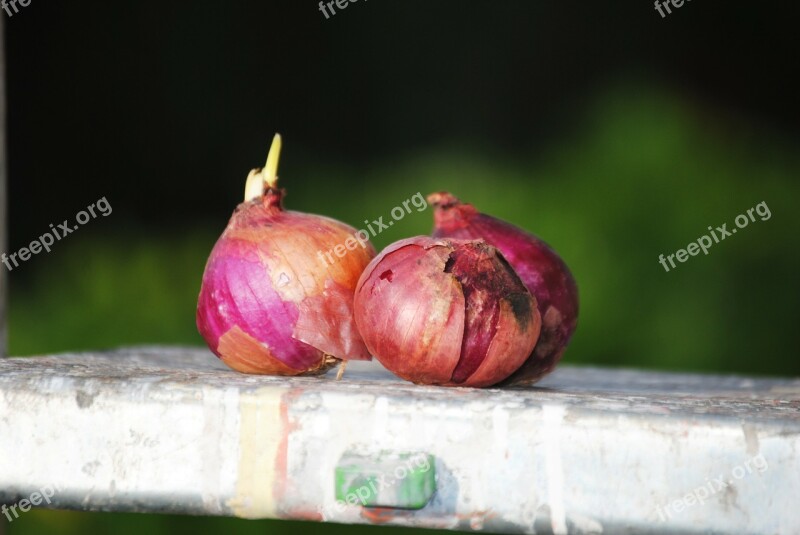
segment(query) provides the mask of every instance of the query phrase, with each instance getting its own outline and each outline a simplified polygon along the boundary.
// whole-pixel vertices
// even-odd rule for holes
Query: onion
[[[385,367],[400,377],[418,384],[483,387],[498,383],[513,373],[531,353],[539,334],[541,321],[534,298],[511,267],[495,248],[481,241],[447,240],[420,236],[399,241],[389,246],[372,261],[362,274],[355,292],[355,320],[369,350]]]
[[[198,330],[214,353],[233,369],[247,373],[286,375],[322,373],[343,359],[371,359],[354,323],[352,309],[353,294],[358,278],[375,253],[371,244],[351,227],[330,218],[284,210],[281,203],[286,191],[277,188],[277,166],[281,143],[280,136],[276,134],[265,168],[251,171],[245,190],[245,201],[236,208],[226,228],[212,250],[203,275],[196,316]],[[325,262],[321,253],[342,244],[355,242],[356,246],[332,263]]]
[[[470,204],[463,203],[449,193],[441,192],[428,195],[428,202],[435,207],[433,236],[466,239],[482,239],[499,249],[536,299],[542,319],[541,335],[531,357],[508,379],[507,384],[526,384],[533,383],[552,370],[560,359],[577,325],[578,307],[578,293],[576,284],[567,266],[554,250],[539,238],[509,223],[479,212]]]

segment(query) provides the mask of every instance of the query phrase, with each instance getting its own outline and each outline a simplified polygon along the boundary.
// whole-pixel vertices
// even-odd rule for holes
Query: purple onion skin
[[[441,237],[465,239],[482,239],[499,249],[536,299],[542,320],[541,334],[533,352],[521,367],[502,384],[532,384],[553,370],[562,356],[577,325],[578,309],[578,290],[574,279],[567,266],[557,253],[542,240],[518,227],[494,217],[478,212],[472,204],[463,203],[446,191],[428,195],[428,203],[434,206],[434,237]]]
[[[367,348],[388,369],[400,377],[418,384],[479,387],[491,386],[509,377],[529,356],[539,336],[541,321],[535,300],[513,269],[497,250],[481,240],[449,240],[421,236],[399,241],[387,247],[365,269],[356,287],[354,305],[355,320]]]
[[[263,197],[240,204],[210,254],[203,277],[198,302],[196,320],[198,329],[212,351],[231,368],[244,373],[276,375],[295,375],[321,373],[340,360],[367,360],[371,358],[356,328],[352,313],[353,293],[360,274],[376,253],[368,241],[328,265],[318,258],[319,251],[328,251],[352,238],[356,230],[338,221],[326,217],[285,210],[282,205],[284,190],[268,189]]]

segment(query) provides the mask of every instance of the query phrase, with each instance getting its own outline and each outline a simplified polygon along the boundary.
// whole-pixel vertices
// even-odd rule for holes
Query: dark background
[[[11,18],[1,11],[6,28],[9,141],[9,253],[103,196],[114,210],[10,272],[10,350],[15,356],[140,343],[203,343],[194,328],[194,309],[204,260],[242,194],[247,171],[263,164],[274,131],[285,136],[280,176],[290,208],[330,215],[353,225],[385,214],[413,194],[448,189],[486,211],[520,225],[550,241],[571,267],[581,290],[581,320],[565,363],[800,376],[797,295],[800,184],[797,3],[688,2],[662,20],[651,2],[459,1],[359,1],[326,20],[312,0],[257,2],[33,2]],[[192,529],[289,530],[293,524],[36,511],[10,526],[10,533]],[[668,273],[658,264],[658,254],[669,254],[763,201],[773,213]],[[431,210],[413,214],[374,240],[378,248],[403,237],[430,231]],[[337,530],[308,524],[301,529]]]
[[[122,215],[149,229],[194,223],[199,217],[220,222],[239,199],[240,183],[250,168],[261,165],[272,132],[279,129],[287,141],[283,168],[289,170],[308,161],[347,165],[354,173],[342,188],[358,188],[365,180],[359,168],[404,158],[410,153],[444,145],[458,144],[526,155],[579,128],[583,110],[595,95],[626,80],[646,83],[703,107],[703,113],[795,136],[800,110],[797,104],[797,6],[782,2],[767,8],[732,1],[716,7],[689,2],[663,20],[649,2],[611,2],[359,1],[326,21],[314,2],[46,2],[35,0],[7,22],[12,248],[20,247],[43,226],[103,192]]]

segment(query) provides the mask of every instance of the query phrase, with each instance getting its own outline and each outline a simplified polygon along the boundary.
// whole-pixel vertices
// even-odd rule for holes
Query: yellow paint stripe
[[[244,518],[276,518],[277,508],[274,492],[277,473],[278,458],[281,442],[285,432],[281,414],[282,399],[285,389],[272,387],[267,387],[241,394],[239,403],[240,421],[239,459],[236,495],[226,502],[236,516]]]

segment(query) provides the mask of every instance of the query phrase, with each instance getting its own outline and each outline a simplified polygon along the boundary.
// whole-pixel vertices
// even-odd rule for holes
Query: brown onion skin
[[[578,292],[576,283],[568,267],[555,251],[539,238],[512,224],[479,212],[473,205],[462,202],[447,191],[428,195],[428,203],[434,206],[434,237],[469,239],[481,239],[498,248],[536,298],[542,319],[541,335],[530,357],[504,384],[532,384],[548,373],[552,371],[561,358],[577,326],[578,308]]]
[[[399,241],[386,248],[365,269],[356,288],[354,304],[355,321],[370,353],[397,376],[418,384],[479,387],[491,386],[505,379],[521,366],[532,350],[539,336],[541,321],[534,298],[511,267],[495,248],[479,240],[448,240],[421,236]]]

